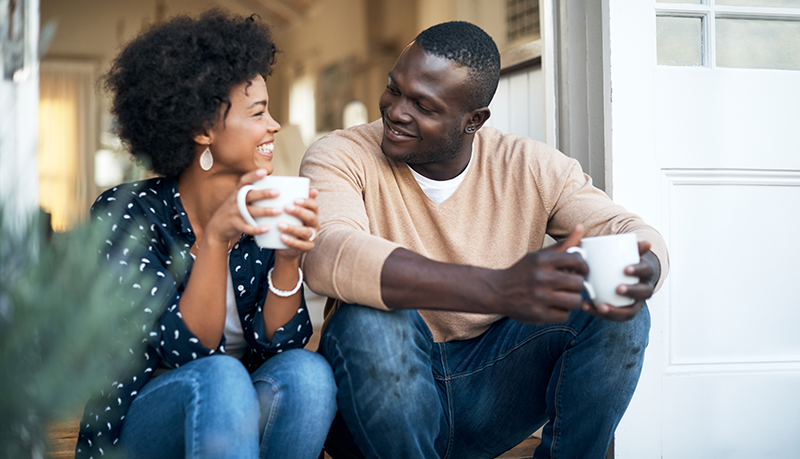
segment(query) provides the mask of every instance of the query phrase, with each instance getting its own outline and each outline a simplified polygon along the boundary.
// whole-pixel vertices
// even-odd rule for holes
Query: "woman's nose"
[[[273,133],[277,133],[281,130],[281,126],[270,114],[269,119],[268,126],[268,130]]]

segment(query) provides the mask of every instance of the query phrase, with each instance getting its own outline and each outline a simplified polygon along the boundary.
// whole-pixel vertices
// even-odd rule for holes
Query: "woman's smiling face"
[[[223,104],[217,121],[209,131],[211,142],[211,151],[214,158],[214,168],[221,172],[230,171],[238,176],[261,167],[271,174],[274,169],[272,163],[274,143],[274,136],[281,128],[268,112],[269,99],[265,80],[260,74],[247,82],[234,86],[229,96],[230,106]]]

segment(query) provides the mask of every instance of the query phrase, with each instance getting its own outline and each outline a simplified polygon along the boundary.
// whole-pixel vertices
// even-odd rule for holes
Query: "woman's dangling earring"
[[[200,167],[205,171],[210,170],[213,165],[214,161],[210,149],[210,145],[208,145],[202,154],[200,158]]]

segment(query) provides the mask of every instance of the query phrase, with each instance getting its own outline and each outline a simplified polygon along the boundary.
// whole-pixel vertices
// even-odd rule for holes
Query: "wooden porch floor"
[[[80,420],[80,416],[76,416],[65,421],[53,424],[50,430],[51,449],[45,454],[45,459],[74,459],[74,455],[77,438],[78,427]],[[531,458],[535,447],[539,444],[540,440],[534,437],[530,437],[513,449],[497,457],[497,459],[514,459]],[[329,455],[325,454],[325,459],[330,459]]]

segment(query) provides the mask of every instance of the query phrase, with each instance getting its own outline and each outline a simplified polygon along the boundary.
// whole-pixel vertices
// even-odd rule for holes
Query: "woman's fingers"
[[[313,227],[318,227],[318,216],[316,210],[311,208],[297,205],[287,205],[286,208],[286,212],[291,215],[297,218],[302,222],[304,226]]]
[[[267,176],[267,171],[264,169],[256,169],[245,174],[240,177],[237,189],[243,186],[248,184],[252,184],[257,181]]]
[[[311,242],[313,246],[313,242],[316,238],[317,230],[312,227],[291,225],[284,223],[279,223],[277,229],[281,231],[284,234],[301,241],[302,242]]]
[[[281,233],[280,240],[290,248],[288,249],[279,249],[278,252],[283,252],[283,255],[298,256],[304,252],[308,252],[315,247],[314,239],[316,239],[316,229],[308,227],[302,226],[289,225],[285,223],[280,223],[277,228]]]
[[[289,225],[284,223],[278,224],[278,230],[282,231],[281,239],[285,244],[293,248],[304,252],[313,249],[315,240],[319,231],[318,212],[318,204],[315,199],[318,193],[316,189],[311,189],[309,193],[309,198],[302,198],[298,199],[292,204],[286,206],[285,211],[289,214],[294,216],[302,222],[304,226]]]

